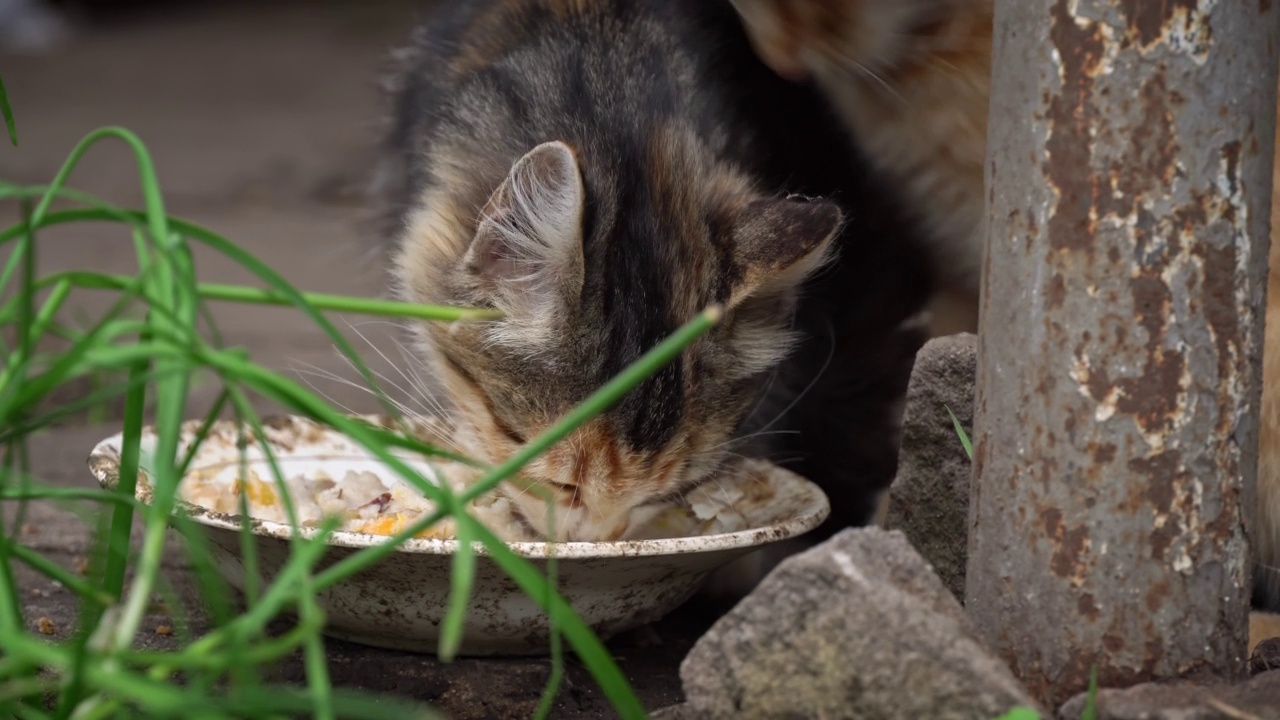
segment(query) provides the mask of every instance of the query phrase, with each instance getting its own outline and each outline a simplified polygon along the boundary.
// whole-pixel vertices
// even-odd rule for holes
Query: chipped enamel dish
[[[506,541],[511,550],[544,571],[547,557],[556,557],[559,591],[602,639],[662,617],[690,597],[711,571],[765,545],[801,535],[819,525],[830,512],[827,497],[813,483],[763,461],[744,461],[683,505],[661,515],[623,540],[603,542]],[[451,559],[458,542],[447,537],[449,525],[438,524],[371,568],[321,593],[318,599],[327,617],[327,635],[367,645],[421,652],[435,652],[450,587]],[[207,527],[217,569],[233,587],[243,590],[245,573],[239,541],[240,515],[214,507],[236,507],[207,494],[220,487],[227,498],[247,486],[257,544],[260,582],[269,582],[285,564],[294,527],[251,505],[271,498],[253,492],[253,475],[242,485],[241,469],[265,479],[274,477],[255,441],[241,451],[242,434],[233,422],[216,423],[196,454],[181,487],[178,511]],[[373,472],[387,489],[378,510],[394,495],[408,516],[427,502],[392,471],[350,439],[304,418],[284,417],[264,422],[264,432],[285,478],[317,478],[339,482]],[[465,655],[537,655],[549,651],[549,629],[540,608],[477,546],[479,559],[460,652]],[[330,565],[362,548],[380,544],[413,517],[371,523],[367,513],[343,525],[377,532],[335,531],[322,566]],[[88,459],[90,471],[105,488],[118,484],[121,434],[99,442]],[[397,453],[407,463],[439,483],[441,465],[415,455]],[[505,539],[514,535],[495,526],[500,511],[490,504],[473,508],[474,515]],[[444,424],[416,422],[411,431],[424,439],[448,437]],[[142,502],[151,502],[152,484],[145,470],[140,473],[136,494]],[[185,454],[200,424],[184,424],[179,454]],[[300,503],[298,531],[304,538],[315,534]],[[149,427],[143,434],[144,455],[154,448],[155,436]],[[368,416],[363,419],[388,427],[381,418]]]

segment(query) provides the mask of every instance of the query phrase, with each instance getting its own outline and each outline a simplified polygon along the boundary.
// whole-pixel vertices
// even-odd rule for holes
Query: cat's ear
[[[732,225],[735,253],[740,273],[728,302],[730,308],[752,296],[792,290],[829,258],[833,240],[843,228],[843,213],[835,203],[824,200],[813,200],[799,196],[785,198],[756,199],[739,209]]]
[[[583,280],[582,227],[585,192],[578,163],[573,150],[563,142],[555,141],[539,145],[515,162],[504,181],[491,196],[479,215],[476,233],[463,261],[465,271],[472,276],[479,291],[507,314],[524,317],[544,316],[581,291]]]

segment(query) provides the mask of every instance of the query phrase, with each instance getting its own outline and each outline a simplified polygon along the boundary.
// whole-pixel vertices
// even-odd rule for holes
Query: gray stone
[[[1098,692],[1097,720],[1280,720],[1280,671],[1271,671],[1256,676],[1247,682],[1238,685],[1178,683],[1147,683],[1124,689],[1105,689]],[[1087,698],[1082,694],[1071,699],[1058,710],[1059,720],[1079,720]]]
[[[890,488],[885,527],[901,530],[922,556],[932,564],[939,577],[956,598],[963,601],[966,560],[968,512],[971,465],[947,409],[953,412],[967,433],[972,430],[977,354],[977,336],[967,333],[933,339],[923,346],[917,356],[907,392],[899,457],[898,474]]]
[[[988,720],[1016,706],[1036,706],[1009,670],[980,644],[958,602],[900,532],[865,527],[843,531],[821,545],[784,561],[746,598],[699,640],[680,667],[687,703],[660,716],[669,720],[685,718],[980,718]]]

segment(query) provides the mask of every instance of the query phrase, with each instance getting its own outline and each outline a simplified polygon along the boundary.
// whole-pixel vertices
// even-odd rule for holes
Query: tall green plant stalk
[[[199,321],[210,301],[291,306],[322,330],[394,416],[394,410],[364,362],[324,313],[343,312],[447,322],[482,322],[497,317],[491,310],[426,306],[298,291],[273,269],[223,236],[166,214],[155,170],[144,144],[126,129],[108,127],[89,134],[75,148],[48,187],[28,188],[0,183],[0,201],[35,202],[21,224],[0,230],[0,250],[8,252],[0,273],[0,336],[12,329],[13,346],[0,347],[0,439],[9,449],[0,476],[0,503],[82,499],[100,504],[110,517],[99,543],[107,549],[97,578],[77,579],[0,528],[0,712],[22,717],[109,717],[127,709],[149,716],[266,717],[289,709],[318,717],[377,717],[386,707],[332,687],[326,669],[317,594],[370,567],[431,524],[451,515],[467,549],[455,557],[453,594],[440,650],[446,660],[458,650],[476,564],[473,548],[480,548],[546,611],[552,627],[553,672],[538,713],[547,713],[562,673],[560,637],[581,658],[623,718],[644,718],[644,710],[608,651],[556,590],[553,557],[545,576],[467,512],[468,502],[515,477],[521,468],[613,404],[678,355],[719,320],[719,308],[708,308],[497,467],[481,467],[481,480],[462,493],[443,492],[393,451],[405,448],[452,459],[451,453],[351,418],[290,379],[253,363],[242,350],[221,348],[201,335]],[[288,561],[240,614],[216,597],[213,628],[175,651],[142,653],[132,647],[152,596],[160,589],[160,565],[171,525],[184,536],[199,586],[215,597],[228,590],[214,570],[203,536],[174,511],[178,487],[196,449],[179,447],[179,430],[189,414],[188,397],[193,376],[199,371],[222,385],[220,398],[203,418],[206,431],[228,402],[250,428],[259,423],[247,399],[251,393],[345,433],[439,504],[439,511],[374,547],[362,549],[321,572],[315,568],[326,547],[327,530],[294,537]],[[86,403],[122,396],[126,399],[119,485],[112,491],[58,489],[31,477],[15,450],[29,434]],[[82,270],[38,275],[38,232],[53,225],[102,221],[124,226],[132,238],[139,271],[131,277]],[[69,642],[50,646],[23,627],[20,597],[11,569],[16,561],[64,584],[84,601],[81,635]],[[142,210],[123,209],[65,186],[74,168],[93,146],[108,139],[126,143],[136,160],[144,201]],[[195,242],[233,261],[259,279],[263,288],[197,282],[190,244]],[[253,669],[300,650],[307,673],[307,693],[270,689]],[[57,317],[83,289],[113,294],[77,334],[63,333]],[[55,390],[81,377],[115,377],[82,403],[36,412]],[[297,614],[299,625],[281,637],[268,638],[267,623],[287,609]],[[140,471],[152,485],[152,502],[140,506],[134,498]],[[143,425],[148,408],[155,410],[155,446],[142,445]],[[61,334],[62,350],[35,352],[44,340]],[[143,537],[135,555],[129,539],[139,519]],[[83,205],[53,211],[56,197]],[[245,544],[246,565],[256,562],[254,542]],[[180,687],[170,684],[174,672],[186,678]],[[41,700],[56,689],[52,707]],[[0,87],[0,110],[9,111]],[[141,309],[142,320],[124,319]]]

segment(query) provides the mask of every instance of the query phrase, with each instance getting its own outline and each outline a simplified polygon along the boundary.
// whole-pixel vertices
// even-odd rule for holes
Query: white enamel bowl
[[[762,546],[804,534],[822,522],[830,511],[827,498],[817,486],[789,472],[763,462],[751,461],[723,483],[739,482],[749,492],[736,494],[723,527],[733,531],[691,537],[593,542],[511,542],[508,547],[543,570],[549,553],[557,559],[559,591],[602,639],[664,616],[691,596],[710,572]],[[374,567],[323,592],[318,598],[327,616],[327,635],[368,645],[422,652],[435,652],[450,586],[451,558],[458,542],[445,539],[412,539]],[[548,626],[541,611],[481,549],[461,650],[464,655],[541,655],[549,650]],[[285,417],[269,421],[266,436],[287,475],[309,467],[323,467],[328,475],[340,478],[348,469],[390,472],[350,439],[300,418]],[[181,502],[179,511],[207,528],[217,568],[233,587],[243,590],[245,573],[238,534],[241,516]],[[195,456],[190,472],[216,473],[226,467],[228,481],[234,481],[241,458],[234,424],[217,423]],[[251,530],[256,536],[261,582],[269,582],[287,561],[292,525],[255,519]],[[121,435],[99,442],[88,459],[91,472],[105,488],[118,482]],[[353,532],[335,532],[323,567],[364,548],[387,541],[385,536]],[[248,454],[248,462],[263,478],[272,476],[261,455]],[[151,486],[144,471],[136,493],[143,503],[151,500]],[[184,425],[182,454],[199,424],[193,422]],[[155,446],[151,429],[144,432],[144,452]],[[305,536],[315,531],[304,527],[299,531]]]

